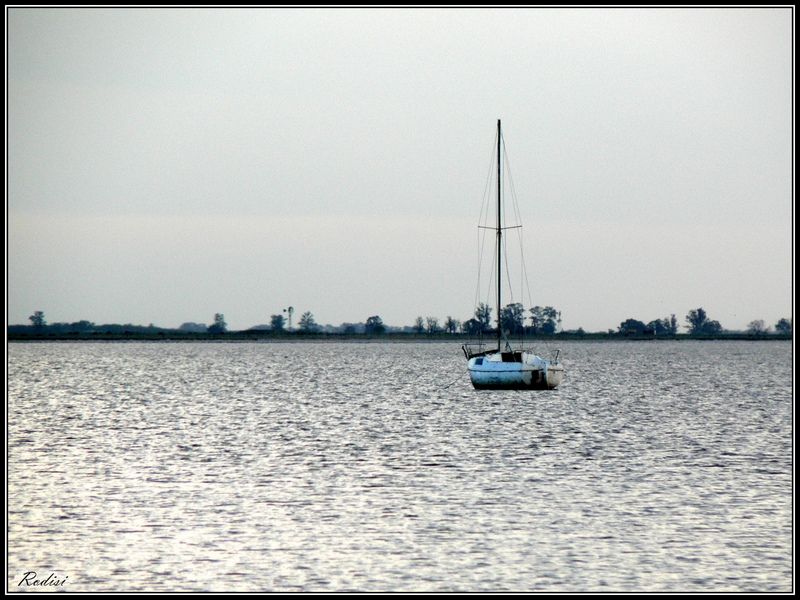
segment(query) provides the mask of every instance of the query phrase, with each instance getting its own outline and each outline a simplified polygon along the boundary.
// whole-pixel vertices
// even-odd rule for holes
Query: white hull
[[[495,352],[484,355],[471,357],[468,362],[468,368],[473,386],[480,389],[553,389],[563,382],[565,372],[562,365],[553,363],[529,352],[506,352],[500,353]]]

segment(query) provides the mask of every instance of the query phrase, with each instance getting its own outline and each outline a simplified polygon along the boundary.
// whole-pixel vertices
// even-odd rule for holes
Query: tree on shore
[[[227,332],[227,324],[224,319],[224,315],[221,313],[215,313],[214,318],[213,324],[208,327],[208,332],[214,334],[221,334]]]
[[[528,311],[531,313],[531,326],[533,334],[540,334],[551,335],[555,334],[561,322],[561,313],[552,306],[540,307],[542,306],[535,306]]]
[[[366,320],[365,327],[365,333],[368,335],[380,335],[385,333],[386,328],[380,316],[375,315],[370,317]]]
[[[631,318],[630,318],[620,324],[618,328],[618,332],[623,335],[637,335],[639,336],[647,334],[652,335],[654,331],[652,328],[641,321]]]
[[[701,308],[690,310],[687,314],[685,318],[690,335],[714,335],[722,332],[722,328],[719,322],[714,320],[710,320],[705,310]]]
[[[281,314],[275,314],[270,316],[270,325],[272,330],[282,332],[285,328],[285,317]]]
[[[318,331],[319,327],[315,321],[313,314],[309,311],[305,311],[301,316],[299,323],[299,327],[301,331],[308,333],[312,333]]]
[[[754,320],[749,323],[747,329],[747,333],[754,335],[763,335],[767,333],[769,328],[766,324],[764,320],[757,319],[759,320]]]
[[[460,321],[457,320],[450,316],[447,316],[444,326],[445,330],[446,331],[451,334],[455,334],[460,329],[461,325]]]
[[[425,323],[422,317],[418,316],[415,321],[415,323],[413,327],[415,332],[418,334],[422,334],[425,330]]]
[[[782,318],[774,326],[776,332],[785,335],[792,335],[793,331],[793,326],[792,319]]]
[[[480,303],[474,312],[474,316],[477,321],[481,323],[482,331],[487,331],[490,329],[492,309],[488,305],[484,303]]]
[[[483,330],[483,325],[478,319],[472,318],[462,323],[462,329],[463,333],[473,336],[479,335]]]
[[[426,317],[426,329],[428,334],[433,334],[438,333],[440,329],[438,322],[438,318],[429,316],[430,317]]]
[[[501,322],[502,330],[512,335],[522,333],[524,326],[524,306],[520,303],[512,303],[504,307],[501,311]]]
[[[45,316],[43,311],[36,310],[33,315],[29,317],[30,322],[31,320],[32,326],[36,329],[42,329],[46,324]]]
[[[677,319],[674,313],[670,315],[669,324],[669,335],[676,335],[678,332],[678,324]]]
[[[653,334],[657,336],[672,335],[676,335],[678,331],[678,326],[676,317],[673,313],[670,317],[666,317],[662,319],[656,319],[648,323],[647,327],[652,330]]]

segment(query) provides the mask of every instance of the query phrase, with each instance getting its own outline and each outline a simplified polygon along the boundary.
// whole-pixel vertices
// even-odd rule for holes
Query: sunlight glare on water
[[[781,342],[560,343],[568,379],[555,391],[473,391],[457,344],[299,343],[16,343],[9,345],[8,412],[8,589],[13,592],[25,571],[68,575],[65,591],[275,591],[556,591],[678,591],[787,592],[792,590],[792,345]]]

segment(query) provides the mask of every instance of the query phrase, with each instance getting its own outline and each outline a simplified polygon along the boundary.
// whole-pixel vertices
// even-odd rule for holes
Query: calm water
[[[8,589],[13,592],[25,571],[65,578],[67,591],[583,591],[792,591],[792,349],[790,343],[706,342],[560,343],[569,377],[558,391],[473,391],[457,344],[10,344],[8,385]]]

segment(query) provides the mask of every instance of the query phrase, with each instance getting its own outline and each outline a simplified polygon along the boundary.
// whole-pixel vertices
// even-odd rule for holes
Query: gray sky
[[[522,218],[532,303],[559,307],[566,327],[605,330],[630,317],[647,321],[702,306],[727,329],[744,328],[750,320],[791,317],[793,241],[792,216],[792,14],[790,9],[351,10],[7,9],[7,116],[8,314],[10,323],[25,323],[34,310],[44,310],[49,322],[88,320],[176,326],[185,321],[211,322],[214,312],[223,312],[231,329],[261,324],[288,305],[313,312],[318,323],[358,322],[376,313],[393,326],[411,324],[417,315],[467,319],[473,311],[478,261],[478,221],[497,119],[501,117]]]

